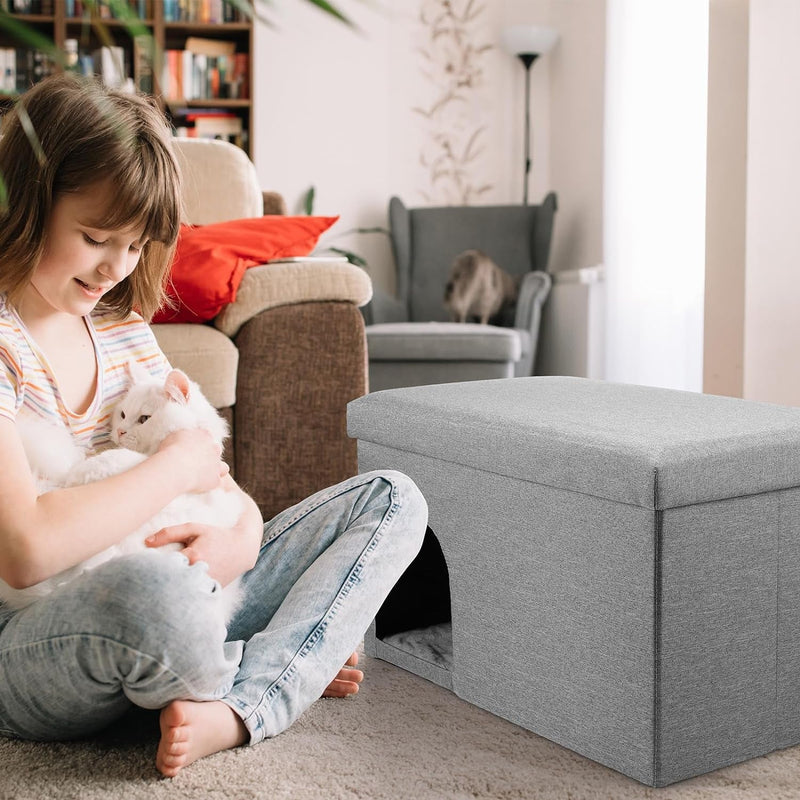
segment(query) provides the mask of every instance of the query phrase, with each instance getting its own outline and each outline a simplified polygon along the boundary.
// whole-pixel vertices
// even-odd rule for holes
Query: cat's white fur
[[[154,453],[167,435],[181,429],[199,427],[208,430],[220,445],[228,434],[228,426],[202,394],[198,386],[179,370],[171,371],[164,382],[158,380],[132,361],[127,367],[132,385],[112,413],[112,440],[119,446],[91,456],[77,446],[68,431],[40,420],[18,419],[17,426],[40,494],[53,489],[85,484],[120,473],[135,466]],[[156,554],[161,550],[181,550],[179,543],[155,549],[145,547],[144,540],[163,527],[191,522],[231,528],[244,510],[239,494],[218,488],[209,492],[186,494],[177,497],[144,525],[117,544],[54,576],[25,589],[15,589],[0,580],[0,600],[15,609],[24,607],[88,570],[121,555],[149,550]],[[217,593],[220,614],[226,623],[241,601],[241,590],[239,578]]]

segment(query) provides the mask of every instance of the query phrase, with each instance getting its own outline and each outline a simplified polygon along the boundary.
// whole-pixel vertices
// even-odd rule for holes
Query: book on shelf
[[[57,0],[64,3],[65,13],[66,18],[79,18],[89,14],[93,14],[101,19],[119,19],[129,15],[119,13],[120,0],[95,0],[91,3],[86,0]],[[127,6],[138,19],[145,19],[150,17],[148,5],[148,0],[127,0]]]
[[[176,135],[194,138],[208,138],[225,140],[243,148],[246,143],[246,134],[242,118],[233,112],[221,109],[207,109],[181,108],[173,110],[173,125]]]
[[[5,95],[11,95],[15,94],[17,90],[16,73],[16,51],[12,48],[0,48],[0,94]]]
[[[0,10],[17,14],[54,15],[54,0],[0,0]]]
[[[165,22],[179,22],[220,23],[241,22],[244,18],[242,13],[236,5],[228,0],[163,0],[163,13]]]
[[[119,46],[103,46],[92,53],[94,73],[98,75],[106,86],[113,88],[120,88],[125,86],[128,76],[125,61],[125,50]]]
[[[209,55],[188,50],[170,50],[165,51],[161,83],[163,94],[168,101],[177,101],[205,99],[247,98],[248,94],[248,74],[249,56],[245,53],[235,53],[231,55]]]
[[[216,57],[221,56],[231,56],[235,53],[236,47],[236,43],[232,41],[221,40],[190,36],[186,38],[185,49],[193,53]]]
[[[153,37],[149,35],[138,35],[133,38],[133,78],[136,89],[142,93],[152,94],[154,90],[153,69],[155,54],[155,43]]]
[[[15,95],[23,92],[35,83],[54,72],[56,67],[45,52],[26,48],[0,47],[0,95]]]

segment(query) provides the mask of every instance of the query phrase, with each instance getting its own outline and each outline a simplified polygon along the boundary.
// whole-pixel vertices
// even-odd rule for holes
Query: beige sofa
[[[232,425],[232,436],[225,453],[237,482],[253,496],[266,518],[319,489],[356,473],[355,443],[347,438],[345,426],[346,403],[366,392],[366,347],[363,322],[358,307],[369,301],[372,291],[366,272],[346,262],[334,260],[282,263],[248,269],[235,299],[209,324],[153,324],[154,334],[173,365],[187,372]],[[265,204],[254,167],[242,150],[224,142],[181,138],[175,140],[184,182],[185,219],[194,225],[262,215]]]

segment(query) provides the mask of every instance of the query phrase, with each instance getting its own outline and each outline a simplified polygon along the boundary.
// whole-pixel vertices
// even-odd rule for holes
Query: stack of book
[[[63,0],[65,7],[65,14],[68,18],[79,17],[92,13],[102,19],[116,19],[123,16],[119,11],[119,0],[90,0]],[[127,4],[134,15],[141,19],[149,18],[147,0],[127,0]]]
[[[248,98],[249,94],[248,78],[249,54],[235,52],[235,43],[194,37],[189,37],[183,50],[167,49],[164,53],[164,64],[161,83],[165,98],[169,101],[180,101],[198,99]]]
[[[193,138],[207,138],[224,140],[246,149],[247,145],[247,137],[243,125],[242,118],[234,113],[223,109],[175,108],[172,113],[174,132],[176,136],[185,136]]]
[[[164,10],[164,20],[170,22],[230,23],[242,21],[242,13],[231,0],[164,0],[163,4]]]

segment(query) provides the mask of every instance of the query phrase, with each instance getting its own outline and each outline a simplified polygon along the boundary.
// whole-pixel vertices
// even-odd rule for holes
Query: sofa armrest
[[[329,301],[349,302],[357,306],[365,305],[372,297],[372,286],[370,278],[362,269],[344,261],[333,259],[329,261],[286,261],[250,268],[244,274],[234,302],[225,307],[214,321],[214,326],[233,339],[243,324],[265,310],[297,303]]]
[[[366,393],[367,383],[366,341],[362,316],[355,303],[348,301],[295,302],[265,310],[246,321],[233,339],[240,354],[234,411],[234,452],[236,481],[254,498],[266,519],[309,495],[357,473],[356,442],[346,434],[346,408],[349,401]]]

